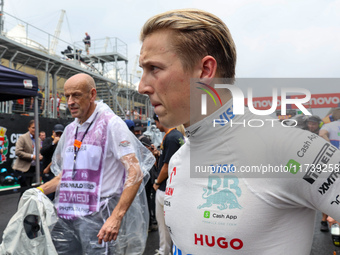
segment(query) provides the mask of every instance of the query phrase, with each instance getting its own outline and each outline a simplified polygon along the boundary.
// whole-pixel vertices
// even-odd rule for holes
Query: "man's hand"
[[[57,144],[59,142],[60,138],[61,137],[56,136],[55,138],[54,136],[53,144]]]
[[[114,212],[106,221],[99,232],[97,236],[98,238],[98,243],[101,244],[104,239],[104,242],[109,242],[113,240],[116,240],[117,238],[121,223],[121,219],[119,219],[115,216]]]
[[[156,192],[159,187],[159,185],[153,184],[153,187]]]
[[[43,157],[40,153],[39,155],[39,159],[40,161],[44,158]],[[36,160],[36,156],[37,155],[33,154],[32,160]]]
[[[50,168],[52,164],[52,162],[50,162],[50,163],[43,171],[44,174],[46,174],[50,172],[52,170]]]
[[[158,151],[156,147],[155,149],[155,147],[152,143],[151,147],[151,151],[155,157],[159,157],[160,156],[160,152],[159,149]]]
[[[98,239],[98,243],[101,244],[103,240],[107,242],[117,239],[118,233],[120,228],[121,222],[126,212],[130,206],[137,193],[139,187],[142,182],[143,175],[140,169],[139,162],[135,155],[136,154],[127,154],[120,159],[126,170],[128,170],[128,177],[124,185],[124,188],[120,198],[111,215],[106,221],[97,235]]]
[[[50,172],[50,168],[48,167],[47,167],[43,170],[43,174],[48,174]]]

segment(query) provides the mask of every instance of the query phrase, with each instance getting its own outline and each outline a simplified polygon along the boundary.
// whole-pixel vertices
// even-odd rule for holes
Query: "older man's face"
[[[86,121],[86,119],[90,116],[89,111],[90,111],[91,95],[91,90],[89,90],[87,86],[83,83],[79,83],[79,82],[76,83],[70,80],[69,80],[65,83],[64,88],[65,96],[67,100],[68,107],[72,116],[72,117],[77,118],[82,122]]]

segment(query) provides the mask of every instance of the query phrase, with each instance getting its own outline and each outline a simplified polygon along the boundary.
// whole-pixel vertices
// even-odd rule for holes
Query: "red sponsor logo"
[[[218,238],[214,236],[209,237],[208,235],[196,234],[195,232],[195,245],[199,245],[204,246],[213,247],[217,246],[223,249],[227,249],[229,247],[235,250],[239,250],[243,247],[243,243],[241,239],[235,238],[232,239],[228,242],[226,238],[224,237],[218,237]]]
[[[130,142],[125,140],[125,141],[120,142],[119,146],[126,147],[130,145]]]
[[[167,186],[165,193],[165,195],[172,196],[174,191],[174,188],[168,187]]]

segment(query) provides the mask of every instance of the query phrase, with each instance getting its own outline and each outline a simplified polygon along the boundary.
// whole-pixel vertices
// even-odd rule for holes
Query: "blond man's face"
[[[182,124],[187,124],[190,120],[190,78],[197,77],[199,75],[197,71],[187,72],[184,71],[183,66],[179,57],[173,49],[171,43],[171,32],[162,30],[155,32],[145,38],[140,53],[140,65],[144,71],[140,82],[138,91],[142,94],[146,94],[149,96],[151,103],[154,107],[154,111],[158,116],[160,122],[167,127],[173,127]]]

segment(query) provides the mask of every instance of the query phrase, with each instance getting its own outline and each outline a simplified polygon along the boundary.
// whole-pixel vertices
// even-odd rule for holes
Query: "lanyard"
[[[165,149],[163,148],[163,144],[167,135],[173,130],[177,128],[172,128],[169,130],[168,131],[164,136],[162,142],[160,146],[161,150]]]
[[[76,161],[79,150],[86,135],[91,126],[95,120],[98,114],[98,111],[94,118],[89,125],[86,130],[81,140],[77,140],[78,130],[78,126],[77,126],[75,135],[74,148],[74,161],[72,174],[72,178],[73,180],[76,173],[75,169]]]

